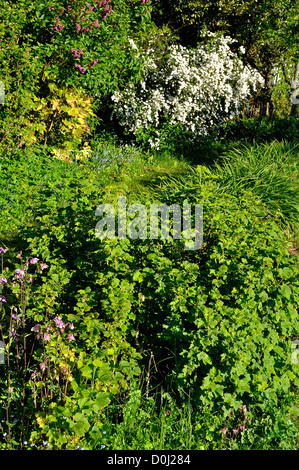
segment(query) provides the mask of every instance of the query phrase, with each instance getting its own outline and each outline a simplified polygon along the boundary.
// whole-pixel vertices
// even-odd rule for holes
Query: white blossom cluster
[[[257,71],[243,64],[242,60],[230,49],[230,45],[234,42],[231,38],[208,33],[210,37],[208,43],[203,43],[194,49],[189,49],[180,45],[173,45],[168,48],[166,58],[161,64],[161,58],[155,57],[153,50],[149,49],[144,57],[145,63],[144,78],[137,87],[131,85],[121,92],[115,92],[112,97],[114,108],[112,116],[116,116],[119,123],[127,131],[136,135],[142,130],[149,128],[158,130],[166,122],[170,124],[182,123],[185,130],[191,131],[194,137],[208,134],[210,129],[217,125],[221,125],[226,118],[230,118],[237,114],[250,95],[251,87],[255,90],[258,83],[263,86],[263,79]],[[152,146],[157,146],[160,138],[156,137],[155,141],[149,140]]]

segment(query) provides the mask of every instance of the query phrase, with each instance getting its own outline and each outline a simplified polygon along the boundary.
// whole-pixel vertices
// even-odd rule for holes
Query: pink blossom
[[[40,267],[41,269],[41,273],[45,268],[46,270],[49,266],[47,264],[43,264],[43,262]]]
[[[50,335],[48,333],[44,334],[44,338],[43,336],[44,341],[50,341]]]
[[[63,322],[61,317],[55,317],[54,320],[56,327],[57,327],[64,330],[65,326],[66,326]]]
[[[71,323],[70,322],[69,327],[72,331],[74,328],[74,327],[73,323]]]
[[[57,31],[62,31],[60,30],[64,29],[64,25],[62,24],[60,25],[59,23],[60,21],[58,17],[56,23],[51,29],[53,30],[53,29]]]
[[[96,65],[99,60],[98,58],[94,60],[90,63],[90,66],[92,66]]]
[[[39,259],[35,257],[31,259],[30,262],[32,264],[36,264],[39,260]]]
[[[36,333],[38,333],[40,330],[40,324],[37,324],[31,328],[31,332],[32,331]]]
[[[75,50],[77,49],[71,48],[71,52],[76,56],[74,57],[81,58],[81,56],[85,56],[84,55],[83,49]]]
[[[16,269],[15,272],[15,278],[21,280],[22,280],[22,279],[24,276],[25,275],[25,271],[21,269]]]
[[[84,74],[86,71],[86,69],[79,64],[75,64],[75,68],[77,68],[80,72],[80,73]]]
[[[68,337],[69,340],[71,341],[75,341],[75,338],[73,334],[71,333]]]
[[[5,283],[6,285],[7,283],[7,279],[5,278],[0,278],[0,285]]]
[[[7,249],[5,249],[2,247],[0,247],[0,253],[6,253],[7,251]]]
[[[43,372],[45,370],[46,366],[46,365],[44,362],[40,364],[40,368]]]

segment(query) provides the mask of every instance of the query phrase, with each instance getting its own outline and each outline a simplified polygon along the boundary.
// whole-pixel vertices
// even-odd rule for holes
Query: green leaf
[[[280,289],[280,293],[288,300],[290,299],[292,292],[289,286],[285,284],[283,284]]]
[[[109,394],[104,392],[99,392],[101,393],[98,393],[96,398],[95,403],[100,409],[102,409],[110,403]]]

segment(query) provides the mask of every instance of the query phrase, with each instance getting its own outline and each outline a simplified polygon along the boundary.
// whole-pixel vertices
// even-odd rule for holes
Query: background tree
[[[285,0],[280,1],[274,0],[210,0],[206,1],[198,0],[158,0],[155,4],[153,10],[153,19],[159,24],[166,24],[179,34],[180,42],[184,45],[194,47],[201,40],[203,32],[207,30],[214,32],[220,31],[237,40],[239,45],[246,48],[245,60],[259,71],[265,79],[266,85],[262,93],[255,98],[255,105],[259,105],[261,114],[271,114],[273,106],[271,98],[274,67],[285,67],[286,63],[291,61],[294,68],[299,59],[298,37],[299,23],[299,0]],[[291,95],[290,84],[289,89]]]

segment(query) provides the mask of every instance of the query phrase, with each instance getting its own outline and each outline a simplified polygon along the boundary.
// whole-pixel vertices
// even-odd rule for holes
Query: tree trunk
[[[295,96],[299,94],[299,84],[298,80],[299,74],[299,63],[295,64],[293,80],[291,84],[291,88],[292,96],[291,95],[292,105],[290,115],[296,117],[297,117],[297,104],[299,103],[299,99]]]

